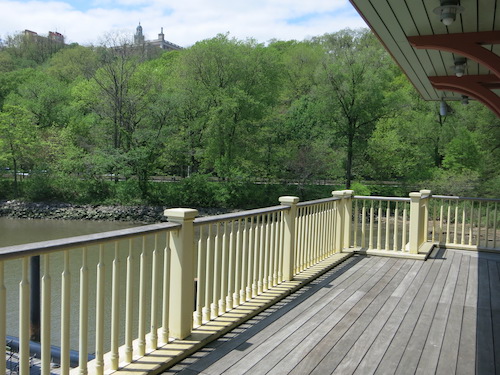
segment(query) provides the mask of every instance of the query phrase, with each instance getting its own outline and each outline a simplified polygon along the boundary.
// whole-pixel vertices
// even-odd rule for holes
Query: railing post
[[[290,206],[289,210],[283,212],[284,222],[283,265],[283,281],[289,281],[293,279],[294,273],[294,266],[295,262],[294,258],[295,250],[295,222],[297,211],[297,203],[299,202],[299,198],[294,196],[283,196],[279,198],[281,205]]]
[[[339,191],[332,191],[332,196],[335,197],[341,198],[338,202],[336,218],[335,245],[335,252],[341,252],[345,248],[349,248],[351,239],[352,215],[352,202],[353,190],[343,190]]]
[[[422,195],[423,203],[422,201],[423,206],[422,208],[424,212],[423,213],[423,219],[422,217],[423,223],[422,238],[422,242],[426,242],[428,238],[428,234],[429,210],[429,204],[432,194],[431,190],[419,190]]]
[[[410,205],[410,222],[409,245],[409,250],[410,254],[417,254],[421,244],[425,241],[424,237],[425,229],[425,218],[426,216],[425,205],[422,198],[428,194],[423,194],[424,190],[419,192],[413,192],[409,195],[411,200]]]
[[[182,227],[177,230],[172,232],[170,238],[171,257],[170,300],[169,331],[172,337],[182,339],[190,335],[193,325],[194,297],[195,261],[194,230],[193,221],[198,214],[198,210],[192,209],[176,208],[165,210],[164,215],[168,217],[168,221],[182,224]]]

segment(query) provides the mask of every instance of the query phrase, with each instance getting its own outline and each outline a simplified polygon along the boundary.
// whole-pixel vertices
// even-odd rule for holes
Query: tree
[[[192,129],[197,129],[203,143],[204,153],[198,157],[203,168],[208,171],[214,171],[219,177],[228,178],[237,168],[242,171],[251,169],[251,144],[263,121],[277,100],[280,74],[278,54],[253,40],[241,41],[221,34],[214,38],[197,43],[182,54],[179,75],[180,79],[178,88],[182,91],[184,105],[181,110],[183,114],[188,114],[189,123]]]
[[[3,110],[0,113],[0,161],[3,161],[3,165],[10,167],[14,176],[14,189],[16,196],[19,194],[18,181],[18,174],[20,170],[29,170],[35,165],[37,158],[38,135],[29,112],[18,106],[9,105],[5,105]]]
[[[363,155],[367,141],[375,128],[377,121],[392,114],[390,103],[386,103],[384,99],[385,89],[390,81],[393,63],[371,32],[363,29],[355,31],[347,29],[333,34],[328,34],[316,39],[325,49],[325,56],[317,77],[318,86],[317,97],[324,104],[325,121],[331,124],[341,144],[345,149],[345,182],[346,188],[350,187],[353,176],[353,167],[356,155]]]

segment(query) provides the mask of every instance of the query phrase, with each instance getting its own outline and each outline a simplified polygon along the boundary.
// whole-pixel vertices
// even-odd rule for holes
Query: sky
[[[83,45],[100,44],[109,33],[118,34],[133,35],[137,26],[141,24],[146,40],[156,39],[162,27],[167,40],[184,47],[192,45],[198,41],[214,37],[220,33],[226,33],[238,39],[255,38],[258,42],[265,43],[273,39],[284,40],[302,40],[347,28],[367,27],[348,0],[175,0],[60,0],[6,1],[0,0],[0,39],[27,29],[34,31],[41,35],[47,35],[49,31],[57,31],[64,35],[67,43],[78,43]]]

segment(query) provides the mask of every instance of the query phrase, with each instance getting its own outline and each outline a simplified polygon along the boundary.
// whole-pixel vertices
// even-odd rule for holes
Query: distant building
[[[169,41],[165,40],[165,36],[163,32],[163,28],[162,26],[161,31],[158,35],[158,39],[154,40],[150,40],[146,41],[144,36],[142,27],[139,22],[139,24],[136,29],[136,33],[134,35],[134,44],[139,46],[144,45],[152,46],[157,47],[164,50],[178,50],[182,49],[182,47],[173,43]]]
[[[56,43],[65,44],[65,39],[64,35],[58,32],[49,31],[48,35],[47,37],[39,35],[39,34],[33,31],[29,30],[25,29],[27,30],[24,30],[23,34],[27,37],[39,40],[49,40]]]

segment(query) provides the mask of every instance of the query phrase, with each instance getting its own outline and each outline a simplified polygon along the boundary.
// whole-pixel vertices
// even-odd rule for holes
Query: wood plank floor
[[[401,374],[500,374],[500,254],[479,253],[440,249],[435,251],[427,261],[410,260],[356,255],[300,290],[219,339],[164,373],[185,375],[200,374]]]

